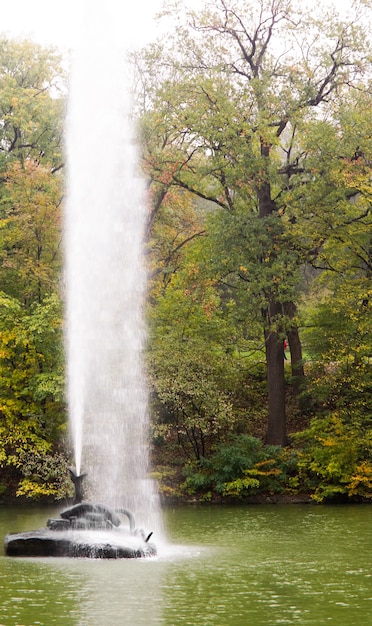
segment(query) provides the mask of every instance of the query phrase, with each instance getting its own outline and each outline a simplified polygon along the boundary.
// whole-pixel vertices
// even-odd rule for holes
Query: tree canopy
[[[0,38],[0,328],[0,427],[1,433],[0,466],[3,475],[0,491],[11,484],[14,491],[35,497],[47,495],[62,496],[60,481],[56,473],[56,452],[61,443],[65,427],[61,284],[62,268],[62,219],[63,179],[61,173],[63,162],[63,123],[65,80],[60,58],[54,50],[46,49],[29,41],[16,41]]]
[[[210,274],[226,297],[226,291],[243,307],[250,320],[260,321],[262,341],[265,347],[268,384],[268,422],[266,438],[268,443],[284,445],[287,441],[283,341],[288,336],[291,351],[294,378],[302,378],[302,354],[296,311],[301,298],[304,266],[317,264],[331,242],[331,232],[319,224],[322,242],[314,242],[308,230],[309,223],[315,228],[314,220],[308,218],[317,202],[320,219],[331,220],[330,212],[347,211],[347,222],[353,209],[358,221],[360,200],[351,204],[347,180],[353,157],[362,149],[340,125],[341,106],[346,96],[351,100],[364,97],[369,102],[367,73],[370,55],[367,35],[363,26],[363,6],[359,5],[353,19],[343,21],[331,12],[319,15],[287,1],[249,3],[220,0],[200,11],[186,10],[181,3],[169,3],[167,13],[177,17],[173,37],[163,45],[149,50],[145,58],[151,77],[154,63],[159,70],[160,84],[153,88],[151,103],[143,117],[150,130],[144,132],[146,144],[145,160],[153,182],[167,181],[167,187],[177,187],[208,203]],[[352,163],[362,177],[363,158]],[[333,148],[324,139],[333,137]],[[327,158],[327,175],[323,170]]]

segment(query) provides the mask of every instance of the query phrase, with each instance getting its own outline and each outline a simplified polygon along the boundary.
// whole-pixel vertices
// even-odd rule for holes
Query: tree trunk
[[[284,370],[284,350],[282,338],[275,332],[270,329],[269,324],[265,334],[266,359],[267,369],[268,393],[268,422],[265,443],[272,445],[287,446],[286,421],[285,383]],[[279,304],[274,304],[270,309],[268,316],[269,320],[279,307]]]
[[[304,368],[303,363],[302,348],[297,326],[296,324],[293,324],[287,332],[288,341],[290,350],[292,374],[292,385],[297,399],[301,392],[305,378]],[[284,309],[285,313],[290,319],[294,319],[297,311],[296,306],[292,301],[284,305]]]
[[[268,390],[268,422],[266,436],[266,444],[282,446],[287,445],[286,424],[286,411],[283,340],[273,328],[273,324],[283,312],[282,304],[272,299],[264,315],[265,341],[267,374]],[[268,180],[261,183],[256,190],[258,201],[260,219],[266,219],[278,209],[271,196],[271,186]],[[261,156],[269,160],[271,147],[261,139]]]

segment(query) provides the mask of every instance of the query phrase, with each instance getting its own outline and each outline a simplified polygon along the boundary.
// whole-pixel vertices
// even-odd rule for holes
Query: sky
[[[99,13],[110,11],[115,15],[118,33],[126,32],[126,36],[131,42],[142,45],[151,40],[155,39],[157,31],[154,16],[161,8],[162,0],[61,0],[57,2],[50,0],[3,0],[0,16],[0,33],[13,37],[28,37],[44,45],[54,45],[62,49],[74,48],[78,41],[85,5],[95,9]],[[333,0],[338,8],[347,8],[351,6],[353,0]],[[202,5],[202,0],[188,0],[188,3],[195,7]],[[331,0],[322,0],[330,3]]]
[[[45,45],[53,45],[63,49],[74,48],[78,39],[86,3],[90,6],[95,5],[96,10],[100,12],[110,10],[115,13],[116,23],[123,25],[125,30],[130,33],[129,37],[135,38],[136,42],[142,44],[149,40],[153,39],[156,31],[154,17],[161,7],[161,0],[61,0],[57,2],[50,0],[11,0],[2,3],[0,18],[0,32],[10,37],[26,37]]]

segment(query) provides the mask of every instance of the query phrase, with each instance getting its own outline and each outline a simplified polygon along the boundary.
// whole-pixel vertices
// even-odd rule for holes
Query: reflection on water
[[[181,508],[164,512],[167,532],[172,542],[169,546],[159,546],[159,556],[155,559],[106,561],[83,559],[15,559],[0,557],[0,626],[64,625],[75,626],[115,626],[166,625],[267,626],[273,624],[285,624],[349,626],[355,622],[372,626],[372,569],[370,563],[370,552],[372,541],[371,508],[367,506],[349,507],[293,506],[224,507],[214,506]],[[22,515],[16,510],[0,511],[0,534],[5,535],[13,518],[12,530],[36,528],[32,520],[42,526],[49,514],[35,509]]]

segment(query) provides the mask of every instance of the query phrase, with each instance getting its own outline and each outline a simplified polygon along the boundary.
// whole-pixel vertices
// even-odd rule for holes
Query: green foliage
[[[54,294],[47,298],[41,303],[36,303],[29,309],[23,306],[16,300],[0,293],[0,379],[1,401],[0,408],[6,419],[11,419],[16,415],[24,417],[33,413],[46,414],[51,410],[55,419],[62,410],[64,393],[63,370],[63,355],[61,342],[62,322],[61,300]],[[56,428],[63,420],[63,415],[60,415]]]
[[[53,171],[60,168],[62,164],[64,96],[66,80],[61,65],[61,57],[54,48],[45,48],[31,41],[15,41],[1,36],[0,41],[0,100],[1,142],[0,171],[4,172],[7,162],[16,160],[19,164],[31,160],[43,164],[48,163]]]
[[[252,331],[254,329],[258,338],[262,332],[262,311],[267,305],[268,296],[282,303],[292,302],[296,297],[299,279],[299,266],[301,262],[298,252],[292,248],[291,243],[282,231],[282,222],[277,213],[262,220],[256,212],[247,213],[247,206],[238,206],[232,215],[221,209],[213,212],[208,218],[209,246],[209,262],[217,276],[224,276],[224,285],[229,284],[242,317],[244,312],[250,321]],[[283,313],[279,322],[284,328],[288,323]]]
[[[29,417],[28,419],[19,420],[13,419],[13,424],[0,422],[0,471],[10,486],[9,495],[12,495],[13,487],[16,496],[25,496],[31,499],[47,498],[60,499],[65,497],[72,490],[68,482],[67,460],[63,453],[53,452],[52,445],[43,437],[43,432],[37,419]]]
[[[160,494],[165,497],[174,497],[178,498],[181,494],[180,493],[179,485],[176,474],[176,470],[172,467],[164,465],[157,465],[155,471],[151,472],[151,478],[157,481],[158,489]]]
[[[8,180],[1,190],[0,199],[0,277],[3,290],[27,304],[39,301],[52,291],[55,291],[61,270],[61,210],[62,182],[60,178],[33,161],[27,161],[25,165],[14,163],[9,165],[6,174]]]
[[[7,494],[8,488],[6,484],[1,484],[0,482],[0,499]]]
[[[343,21],[335,15],[300,10],[292,3],[263,1],[259,3],[233,2],[211,3],[200,11],[180,10],[174,3],[167,14],[176,18],[172,34],[163,44],[148,50],[143,60],[147,67],[141,84],[149,88],[143,128],[144,160],[152,189],[177,188],[208,204],[206,233],[201,242],[202,251],[194,258],[195,264],[213,283],[214,297],[218,299],[220,329],[230,316],[227,302],[234,302],[235,313],[227,325],[235,339],[234,350],[241,352],[246,338],[265,346],[268,386],[268,440],[284,444],[286,427],[285,384],[280,346],[283,339],[290,332],[297,365],[302,359],[295,312],[302,295],[308,290],[304,268],[311,264],[324,273],[327,287],[330,271],[350,283],[361,271],[369,284],[370,261],[370,134],[367,129],[371,108],[367,69],[370,57],[369,40],[362,21],[362,7],[355,8],[354,20]],[[200,312],[197,307],[186,309],[178,291],[180,313],[168,322],[183,323],[190,335]],[[292,383],[299,389],[303,370],[298,369]],[[199,277],[194,273],[195,290],[199,287]],[[159,69],[160,82],[154,81],[155,70]],[[359,97],[352,92],[353,86],[358,88]],[[162,196],[156,193],[156,207]],[[283,40],[287,51],[282,55]]]
[[[314,418],[309,428],[295,436],[295,441],[301,445],[298,461],[299,478],[312,494],[314,499],[319,502],[341,498],[359,497],[372,498],[372,465],[371,461],[372,445],[372,426],[360,429],[360,424],[350,422],[347,415],[335,412],[323,418]]]
[[[208,455],[212,445],[227,433],[233,431],[239,416],[239,408],[232,412],[232,400],[244,378],[241,359],[235,353],[236,329],[231,320],[234,307],[227,302],[222,303],[214,284],[205,271],[200,254],[201,243],[193,239],[182,252],[183,267],[167,279],[167,285],[151,310],[151,339],[148,359],[151,385],[153,390],[153,406],[157,416],[158,430],[170,440],[178,441],[185,455],[195,458]]]
[[[177,442],[186,458],[208,457],[213,446],[231,433],[257,421],[264,414],[261,394],[265,386],[260,376],[254,376],[258,368],[257,354],[261,355],[258,341],[253,337],[246,339],[238,335],[242,331],[236,325],[237,306],[230,297],[221,297],[204,264],[200,248],[205,251],[203,244],[194,240],[183,253],[183,266],[169,281],[161,297],[157,297],[156,306],[151,309],[151,337],[148,362],[153,401],[153,408],[157,423],[156,430],[169,444]]]
[[[288,479],[288,475],[293,472],[294,466],[293,459],[286,458],[282,453],[282,449],[274,446],[265,446],[259,439],[246,435],[232,437],[227,443],[219,446],[209,458],[202,458],[197,462],[188,464],[185,469],[186,477],[184,488],[187,493],[212,494],[240,498],[251,494],[264,493],[282,492]]]
[[[12,41],[2,37],[0,41],[0,135],[2,149],[0,157],[0,281],[1,285],[0,300],[0,466],[11,496],[14,492],[31,497],[51,496],[60,498],[63,490],[59,482],[57,467],[63,461],[53,453],[65,430],[64,369],[62,330],[62,304],[59,292],[62,260],[61,253],[61,207],[64,183],[60,173],[63,162],[62,149],[65,79],[59,55],[52,49],[46,49],[29,41]]]
[[[38,454],[45,455],[51,451],[51,445],[47,441],[40,436],[37,421],[29,419],[18,423],[14,419],[14,425],[10,429],[9,425],[2,425],[0,431],[1,436],[0,457],[0,466],[14,468],[18,475],[22,470],[22,466],[26,458],[28,458]]]
[[[21,466],[23,478],[19,482],[16,496],[24,496],[33,500],[38,499],[52,498],[54,500],[60,500],[72,495],[71,483],[68,477],[68,462],[66,456],[60,453],[48,454],[43,454],[39,453],[25,454],[21,460]]]
[[[172,438],[176,437],[183,448],[186,455],[194,456],[198,458],[208,452],[213,441],[218,440],[222,433],[229,431],[233,426],[234,420],[229,399],[227,392],[220,388],[221,381],[220,364],[215,355],[202,347],[198,341],[188,341],[187,345],[169,341],[164,345],[160,346],[151,355],[151,367],[152,371],[151,380],[153,389],[156,394],[154,398],[154,407],[158,406],[158,420],[167,425],[167,435]]]
[[[14,474],[19,476],[26,458],[43,457],[51,450],[52,444],[60,439],[65,429],[63,358],[61,336],[61,304],[59,298],[53,295],[28,309],[23,306],[17,301],[2,294],[0,301],[0,435],[0,466],[14,468]]]

